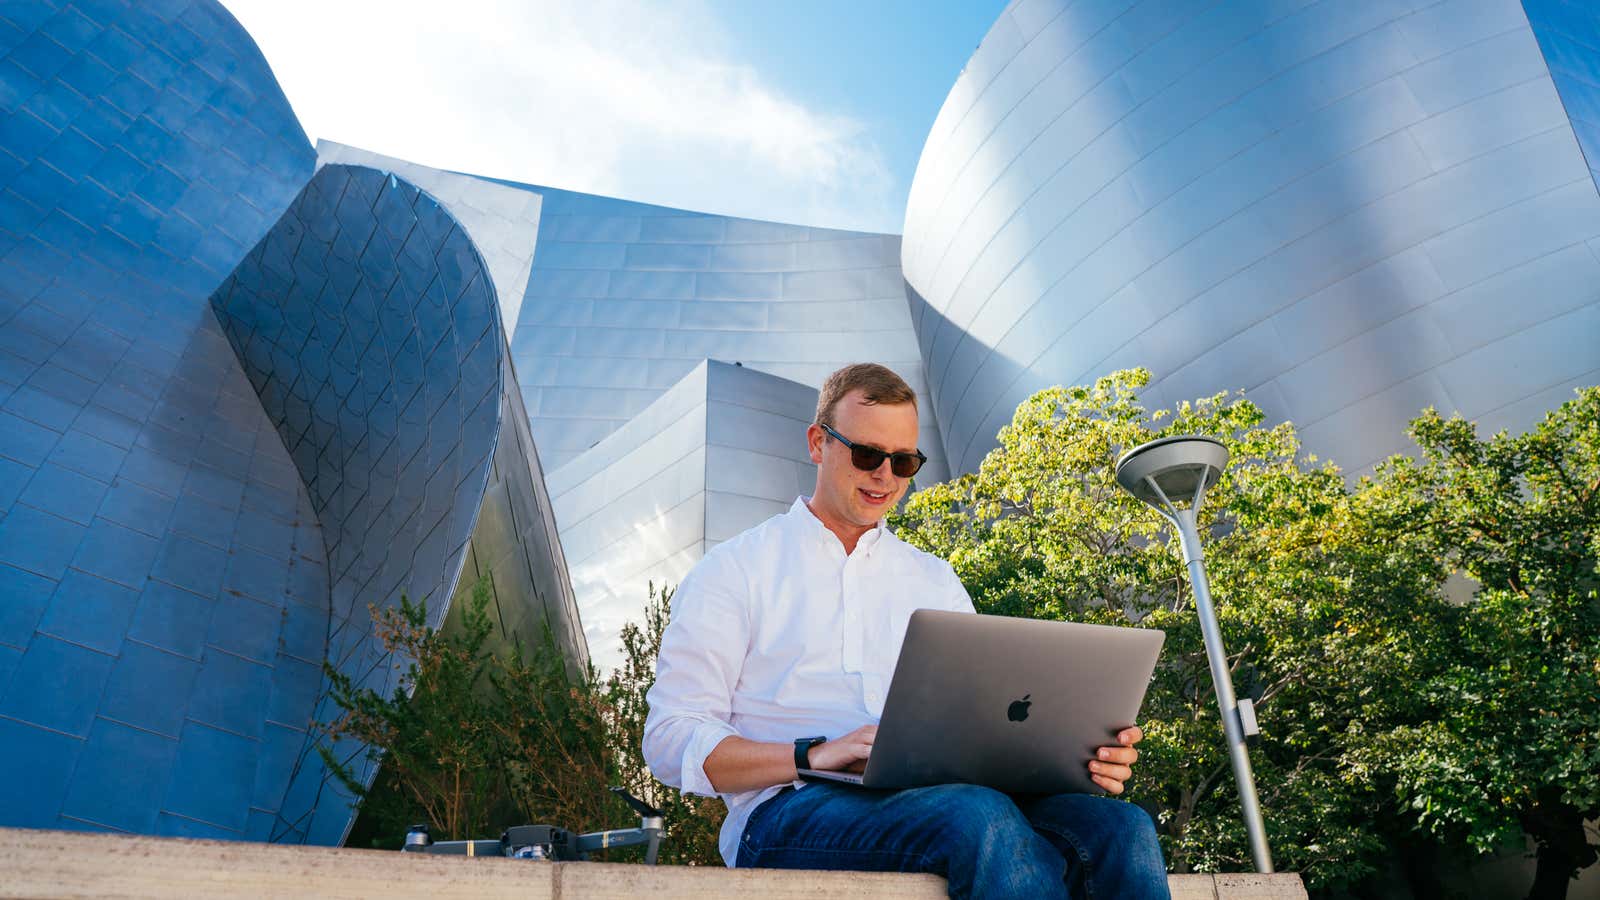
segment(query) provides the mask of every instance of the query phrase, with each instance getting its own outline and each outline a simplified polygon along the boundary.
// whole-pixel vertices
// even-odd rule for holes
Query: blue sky
[[[639,0],[392,0],[222,0],[257,41],[309,134],[433,166],[720,213],[867,230],[900,232],[907,193],[924,138],[958,73],[1005,4],[1002,0],[794,0],[678,0],[650,4]]]

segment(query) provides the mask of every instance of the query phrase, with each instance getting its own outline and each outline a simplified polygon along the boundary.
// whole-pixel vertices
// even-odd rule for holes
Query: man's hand
[[[813,769],[825,771],[845,771],[859,774],[863,771],[874,742],[877,729],[877,725],[865,725],[847,734],[811,748],[808,758]]]
[[[1132,776],[1131,766],[1138,758],[1139,754],[1133,745],[1143,739],[1142,730],[1135,725],[1116,734],[1118,745],[1099,747],[1095,759],[1088,764],[1092,780],[1111,795],[1121,794],[1124,790],[1124,782]]]

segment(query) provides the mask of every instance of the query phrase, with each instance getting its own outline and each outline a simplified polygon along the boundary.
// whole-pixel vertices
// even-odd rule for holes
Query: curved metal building
[[[266,836],[295,759],[278,749],[304,743],[321,678],[328,586],[321,531],[289,454],[265,414],[207,304],[207,295],[284,210],[313,168],[312,150],[250,37],[214,2],[153,5],[10,4],[4,7],[0,174],[0,490],[0,800],[0,824],[123,830],[183,836]]]
[[[185,836],[338,843],[354,813],[314,750],[316,721],[331,720],[321,669],[325,661],[375,688],[390,685],[398,668],[372,637],[368,606],[427,596],[436,625],[454,597],[487,577],[502,625],[532,645],[547,619],[568,658],[586,660],[583,635],[510,356],[495,277],[526,280],[535,217],[518,245],[467,206],[464,224],[419,189],[384,172],[333,166],[312,177],[315,154],[252,40],[216,2],[157,4],[10,4],[0,11],[0,497],[0,764],[0,825],[117,830]],[[537,217],[526,193],[486,183],[455,201],[514,200]]]
[[[547,621],[566,657],[582,662],[587,655],[544,484],[511,371],[494,285],[471,237],[438,201],[397,176],[369,168],[331,165],[321,167],[277,223],[211,297],[219,319],[310,494],[312,510],[322,525],[331,591],[324,603],[327,663],[383,696],[392,692],[406,661],[392,658],[373,633],[369,609],[395,606],[404,597],[429,601],[429,625],[437,628],[480,578],[487,579],[504,639],[537,648]],[[308,740],[301,742],[271,840],[338,843],[351,819],[350,804]],[[367,780],[373,772],[359,746],[344,761]],[[339,711],[324,700],[315,709],[317,721],[334,720]]]
[[[639,414],[547,479],[573,584],[582,604],[585,630],[597,656],[609,662],[624,623],[638,621],[648,584],[676,585],[711,547],[789,508],[797,496],[811,493],[816,474],[803,439],[815,413],[818,389],[748,367],[704,360]]]
[[[919,443],[929,457],[923,484],[949,477],[899,270],[899,238],[727,217],[531,186],[542,197],[538,243],[511,348],[541,456],[548,461],[561,534],[598,662],[618,663],[620,625],[640,615],[649,579],[676,581],[710,544],[758,524],[811,490],[814,476],[796,478],[794,454],[814,413],[815,393],[830,372],[850,362],[879,361],[898,371],[918,393],[923,413]],[[623,451],[648,441],[669,454],[642,460]],[[699,429],[664,413],[669,409],[697,410]],[[769,448],[772,428],[781,428],[792,450]]]
[[[429,192],[474,234],[495,284],[533,439],[545,469],[590,648],[602,669],[620,663],[620,627],[641,613],[648,582],[676,582],[709,546],[786,509],[814,479],[801,448],[822,380],[833,370],[850,362],[877,360],[897,370],[917,392],[923,414],[919,444],[930,458],[918,480],[928,484],[948,476],[904,290],[898,237],[727,217],[438,170],[324,140],[318,144],[319,164],[350,163],[392,171]]]
[[[543,196],[538,247],[512,347],[537,437],[555,472],[637,414],[707,358],[734,363],[817,388],[829,373],[847,363],[875,360],[896,370],[925,401],[921,442],[930,457],[927,479],[948,477],[922,375],[914,329],[905,303],[898,237],[726,217],[546,188],[530,188]]]
[[[522,391],[547,471],[557,472],[640,414],[709,358],[818,388],[829,373],[848,362],[877,361],[899,372],[919,395],[923,411],[920,444],[929,457],[923,482],[948,478],[900,272],[900,237],[729,217],[432,169],[357,148],[320,140],[318,161],[359,164],[395,172],[430,192],[478,235],[499,294]]]
[[[366,608],[426,595],[435,623],[481,578],[491,583],[499,621],[528,644],[547,620],[568,658],[615,663],[619,625],[642,610],[647,580],[675,580],[712,545],[785,508],[815,477],[802,441],[822,378],[842,363],[875,359],[900,371],[922,398],[924,482],[975,469],[1018,403],[1037,389],[1139,364],[1154,370],[1153,403],[1244,388],[1274,417],[1296,420],[1309,448],[1356,471],[1400,447],[1403,424],[1426,404],[1516,428],[1600,373],[1600,13],[1563,0],[1246,0],[1201,4],[1090,0],[1017,0],[1006,9],[955,85],[930,135],[910,196],[905,239],[704,214],[442,171],[326,142],[314,153],[254,43],[214,0],[77,4],[27,0],[0,6],[0,756],[0,824],[321,843],[340,841],[353,811],[316,752],[314,721],[332,718],[321,675],[324,661],[374,687],[391,686],[398,666],[372,637]]]
[[[1600,196],[1585,156],[1600,120],[1593,13],[1564,2],[1485,0],[1182,4],[1019,0],[1008,7],[973,56],[937,118],[917,170],[906,217],[903,263],[929,382],[952,471],[974,470],[1021,399],[1049,384],[1081,382],[1124,366],[1152,369],[1151,402],[1164,402],[1244,388],[1273,418],[1295,420],[1309,448],[1356,471],[1403,447],[1403,425],[1426,405],[1462,412],[1488,428],[1521,427],[1600,373]]]

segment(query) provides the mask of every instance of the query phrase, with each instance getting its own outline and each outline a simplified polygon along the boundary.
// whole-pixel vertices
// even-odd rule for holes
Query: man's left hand
[[[1124,784],[1132,775],[1131,765],[1138,759],[1139,753],[1133,746],[1143,738],[1142,730],[1135,725],[1116,734],[1117,745],[1099,747],[1095,759],[1089,763],[1091,778],[1095,783],[1112,795],[1120,795],[1124,790]]]

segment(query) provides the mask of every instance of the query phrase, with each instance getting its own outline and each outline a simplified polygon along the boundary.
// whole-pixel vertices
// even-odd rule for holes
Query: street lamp
[[[1227,659],[1209,590],[1196,523],[1206,490],[1217,482],[1230,456],[1222,442],[1204,436],[1175,436],[1150,441],[1125,453],[1117,463],[1115,475],[1119,484],[1143,502],[1155,508],[1176,527],[1191,582],[1246,828],[1256,871],[1267,874],[1274,871],[1246,746],[1247,739],[1259,733],[1251,699],[1236,700]]]

